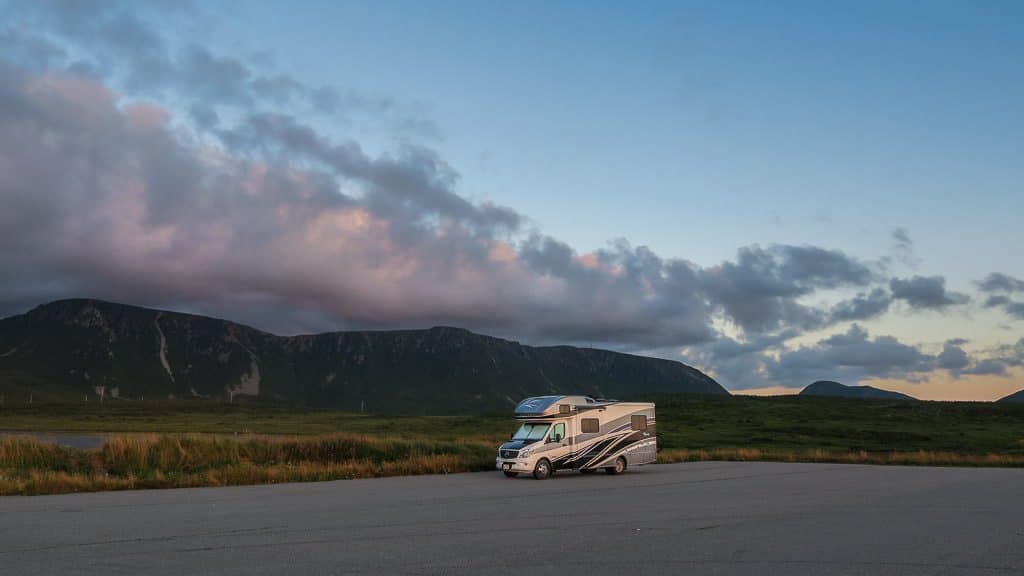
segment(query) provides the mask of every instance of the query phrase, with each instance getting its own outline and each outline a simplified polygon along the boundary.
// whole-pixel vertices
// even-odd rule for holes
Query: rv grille
[[[502,458],[511,459],[515,459],[518,455],[518,450],[500,449],[500,454]]]

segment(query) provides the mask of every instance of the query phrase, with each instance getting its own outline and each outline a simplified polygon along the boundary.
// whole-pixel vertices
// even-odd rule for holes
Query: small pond
[[[108,435],[99,433],[50,432],[26,431],[0,431],[0,438],[11,436],[21,436],[30,437],[42,442],[46,442],[68,447],[84,449],[95,449],[101,447]]]

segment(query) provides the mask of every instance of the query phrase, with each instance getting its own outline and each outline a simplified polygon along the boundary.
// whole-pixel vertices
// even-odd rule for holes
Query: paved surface
[[[1024,470],[875,467],[870,466],[723,462],[651,466],[618,476],[562,474],[548,481],[510,480],[493,473],[270,486],[0,498],[0,574],[397,574],[473,574],[522,572],[556,574],[1024,574]]]

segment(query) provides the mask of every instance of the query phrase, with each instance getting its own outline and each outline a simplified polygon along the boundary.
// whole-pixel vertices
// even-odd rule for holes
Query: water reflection
[[[25,437],[29,437],[39,441],[68,447],[84,449],[95,449],[101,447],[108,436],[105,434],[71,433],[49,432],[0,432],[0,437],[18,436]]]

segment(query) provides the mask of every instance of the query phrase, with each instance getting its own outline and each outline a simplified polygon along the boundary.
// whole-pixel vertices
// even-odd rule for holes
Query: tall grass
[[[384,438],[341,434],[313,436],[222,435],[207,434],[181,435],[136,434],[112,436],[98,449],[90,450],[63,447],[25,437],[0,437],[0,495],[27,495],[106,490],[240,485],[476,471],[493,469],[495,442],[490,437],[444,441]],[[956,466],[1024,466],[1024,454],[972,454],[924,450],[882,452],[811,449],[767,449],[743,447],[718,447],[698,450],[669,449],[659,452],[659,463],[712,460],[855,463]]]
[[[766,461],[901,465],[1024,467],[1024,455],[991,453],[983,454],[968,454],[952,452],[918,450],[914,451],[870,452],[862,450],[854,451],[836,451],[821,449],[796,450],[723,447],[697,450],[681,449],[664,450],[658,454],[658,463],[669,463],[695,461]]]
[[[495,444],[488,441],[431,441],[399,440],[333,434],[312,437],[193,435],[126,435],[110,437],[99,449],[87,450],[61,447],[22,437],[0,438],[0,495],[21,494],[45,494],[81,491],[235,485],[474,471],[493,468]]]

